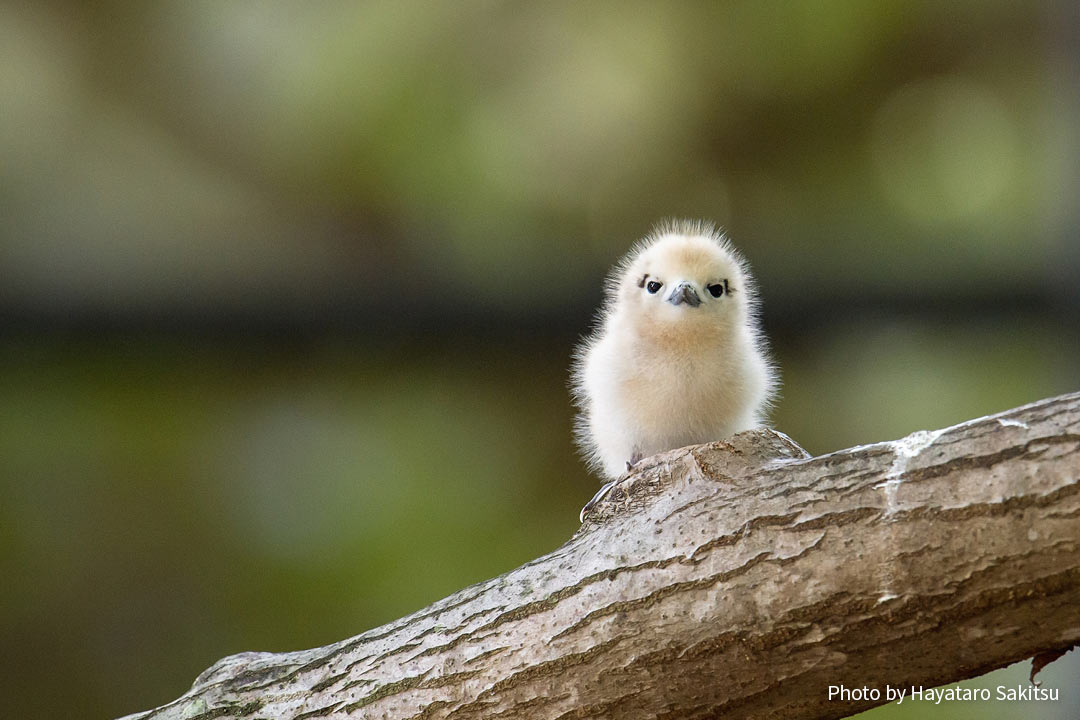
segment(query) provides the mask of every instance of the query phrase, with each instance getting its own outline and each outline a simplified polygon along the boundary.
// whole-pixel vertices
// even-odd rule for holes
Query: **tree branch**
[[[561,548],[500,577],[474,585],[405,618],[328,647],[284,654],[246,653],[224,659],[202,674],[189,692],[169,705],[128,718],[315,718],[352,716],[390,718],[836,718],[885,702],[830,702],[827,687],[937,686],[1080,642],[1080,392],[944,429],[813,458],[781,433],[765,430],[647,458],[589,512],[581,529]]]

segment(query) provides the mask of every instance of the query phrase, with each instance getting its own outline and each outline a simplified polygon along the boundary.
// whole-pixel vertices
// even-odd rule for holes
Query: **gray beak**
[[[696,307],[701,304],[701,300],[696,291],[691,284],[684,282],[677,286],[672,292],[667,301],[676,306],[685,303],[691,307]]]

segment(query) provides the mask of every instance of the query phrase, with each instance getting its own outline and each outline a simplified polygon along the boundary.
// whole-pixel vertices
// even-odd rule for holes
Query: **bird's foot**
[[[609,481],[602,486],[593,497],[581,510],[579,514],[579,521],[584,522],[585,515],[590,510],[607,495],[619,479]],[[640,451],[635,450],[632,454],[630,460],[626,461],[626,471],[631,472],[636,464],[642,460],[643,456]]]
[[[586,513],[594,507],[599,501],[603,499],[616,483],[616,480],[611,480],[604,484],[596,493],[585,505],[581,510],[579,514],[579,522],[584,522]]]

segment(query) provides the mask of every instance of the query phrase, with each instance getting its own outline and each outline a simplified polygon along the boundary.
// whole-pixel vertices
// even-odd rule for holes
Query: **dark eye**
[[[655,294],[662,288],[662,283],[657,281],[649,281],[646,286],[647,291],[651,294]]]
[[[721,297],[725,292],[725,285],[721,283],[717,283],[706,286],[708,287],[706,288],[712,297],[717,298]]]

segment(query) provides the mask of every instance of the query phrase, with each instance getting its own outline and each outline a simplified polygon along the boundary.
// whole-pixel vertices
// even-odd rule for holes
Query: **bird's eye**
[[[712,297],[717,298],[721,297],[725,292],[725,285],[721,283],[717,283],[706,286],[708,287],[706,288]]]
[[[656,294],[662,287],[662,283],[657,281],[649,281],[646,286],[647,291],[651,294]]]

